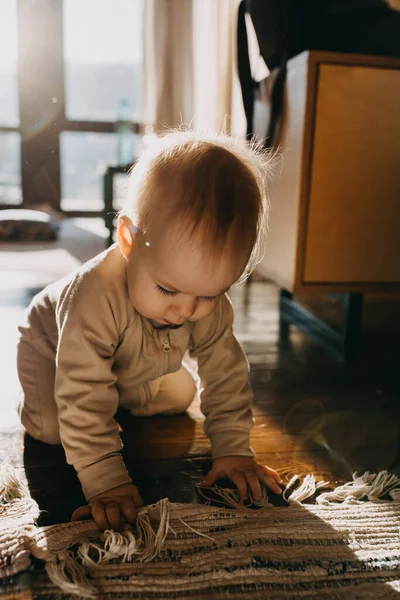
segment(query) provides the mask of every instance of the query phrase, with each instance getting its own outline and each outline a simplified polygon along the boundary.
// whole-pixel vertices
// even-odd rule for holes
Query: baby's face
[[[138,312],[152,321],[154,326],[181,325],[188,321],[197,321],[209,315],[214,309],[217,299],[239,278],[245,267],[246,260],[240,263],[232,258],[232,253],[227,250],[216,259],[203,256],[196,241],[186,236],[174,234],[174,228],[167,229],[155,226],[144,237],[139,233],[127,263],[127,270],[129,294],[133,305]]]

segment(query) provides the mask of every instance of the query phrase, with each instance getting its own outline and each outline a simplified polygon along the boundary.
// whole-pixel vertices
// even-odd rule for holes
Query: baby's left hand
[[[239,456],[226,456],[215,459],[212,469],[201,485],[211,487],[219,478],[228,477],[236,486],[242,500],[248,500],[249,490],[254,501],[259,501],[262,497],[261,487],[260,482],[264,483],[270,490],[277,494],[281,494],[282,490],[277,483],[283,483],[278,473],[267,466],[257,464],[255,460],[251,457]]]

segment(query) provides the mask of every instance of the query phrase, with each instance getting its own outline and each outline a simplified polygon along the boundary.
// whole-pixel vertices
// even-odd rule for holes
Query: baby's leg
[[[153,398],[143,406],[131,409],[131,413],[135,416],[152,416],[156,414],[173,415],[179,414],[185,412],[197,395],[197,388],[194,380],[192,376],[183,365],[180,370],[176,372],[168,374],[157,380],[159,383],[156,388]]]
[[[55,374],[55,362],[39,353],[26,340],[21,340],[18,345],[17,362],[19,379],[23,390],[23,400],[19,408],[20,419],[28,433],[34,438],[49,444],[60,444],[57,408],[54,398]]]

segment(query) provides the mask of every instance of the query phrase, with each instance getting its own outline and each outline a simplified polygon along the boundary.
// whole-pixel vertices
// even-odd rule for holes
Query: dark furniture
[[[116,215],[118,211],[114,205],[114,177],[118,174],[124,174],[128,175],[130,169],[132,168],[133,164],[129,164],[125,165],[118,165],[108,166],[105,171],[103,179],[104,210],[103,215],[105,225],[109,232],[107,240],[107,248],[113,243],[114,223]]]
[[[398,231],[400,215],[400,170],[397,165],[400,152],[400,58],[309,51],[288,61],[283,117],[278,144],[283,157],[281,173],[271,188],[271,215],[264,254],[257,268],[263,276],[275,282],[280,288],[281,331],[285,335],[289,324],[294,324],[321,342],[346,363],[358,355],[361,334],[363,295],[369,293],[394,296],[400,292],[400,245]],[[335,330],[298,304],[297,298],[331,293],[342,302],[343,327]],[[260,85],[254,111],[255,132],[262,138],[265,134],[265,122],[270,104],[270,92],[268,80]]]

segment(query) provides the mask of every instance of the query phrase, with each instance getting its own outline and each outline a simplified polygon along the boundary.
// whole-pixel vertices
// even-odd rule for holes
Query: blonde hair
[[[161,218],[167,223],[179,221],[184,231],[190,234],[199,233],[205,253],[210,252],[214,255],[226,245],[228,237],[236,253],[248,252],[250,266],[258,252],[260,237],[265,228],[268,215],[267,185],[271,178],[276,157],[255,143],[249,143],[224,135],[208,134],[180,130],[170,132],[160,138],[142,154],[131,171],[128,198],[120,215],[126,215],[132,220],[141,232],[146,233],[153,223]]]

